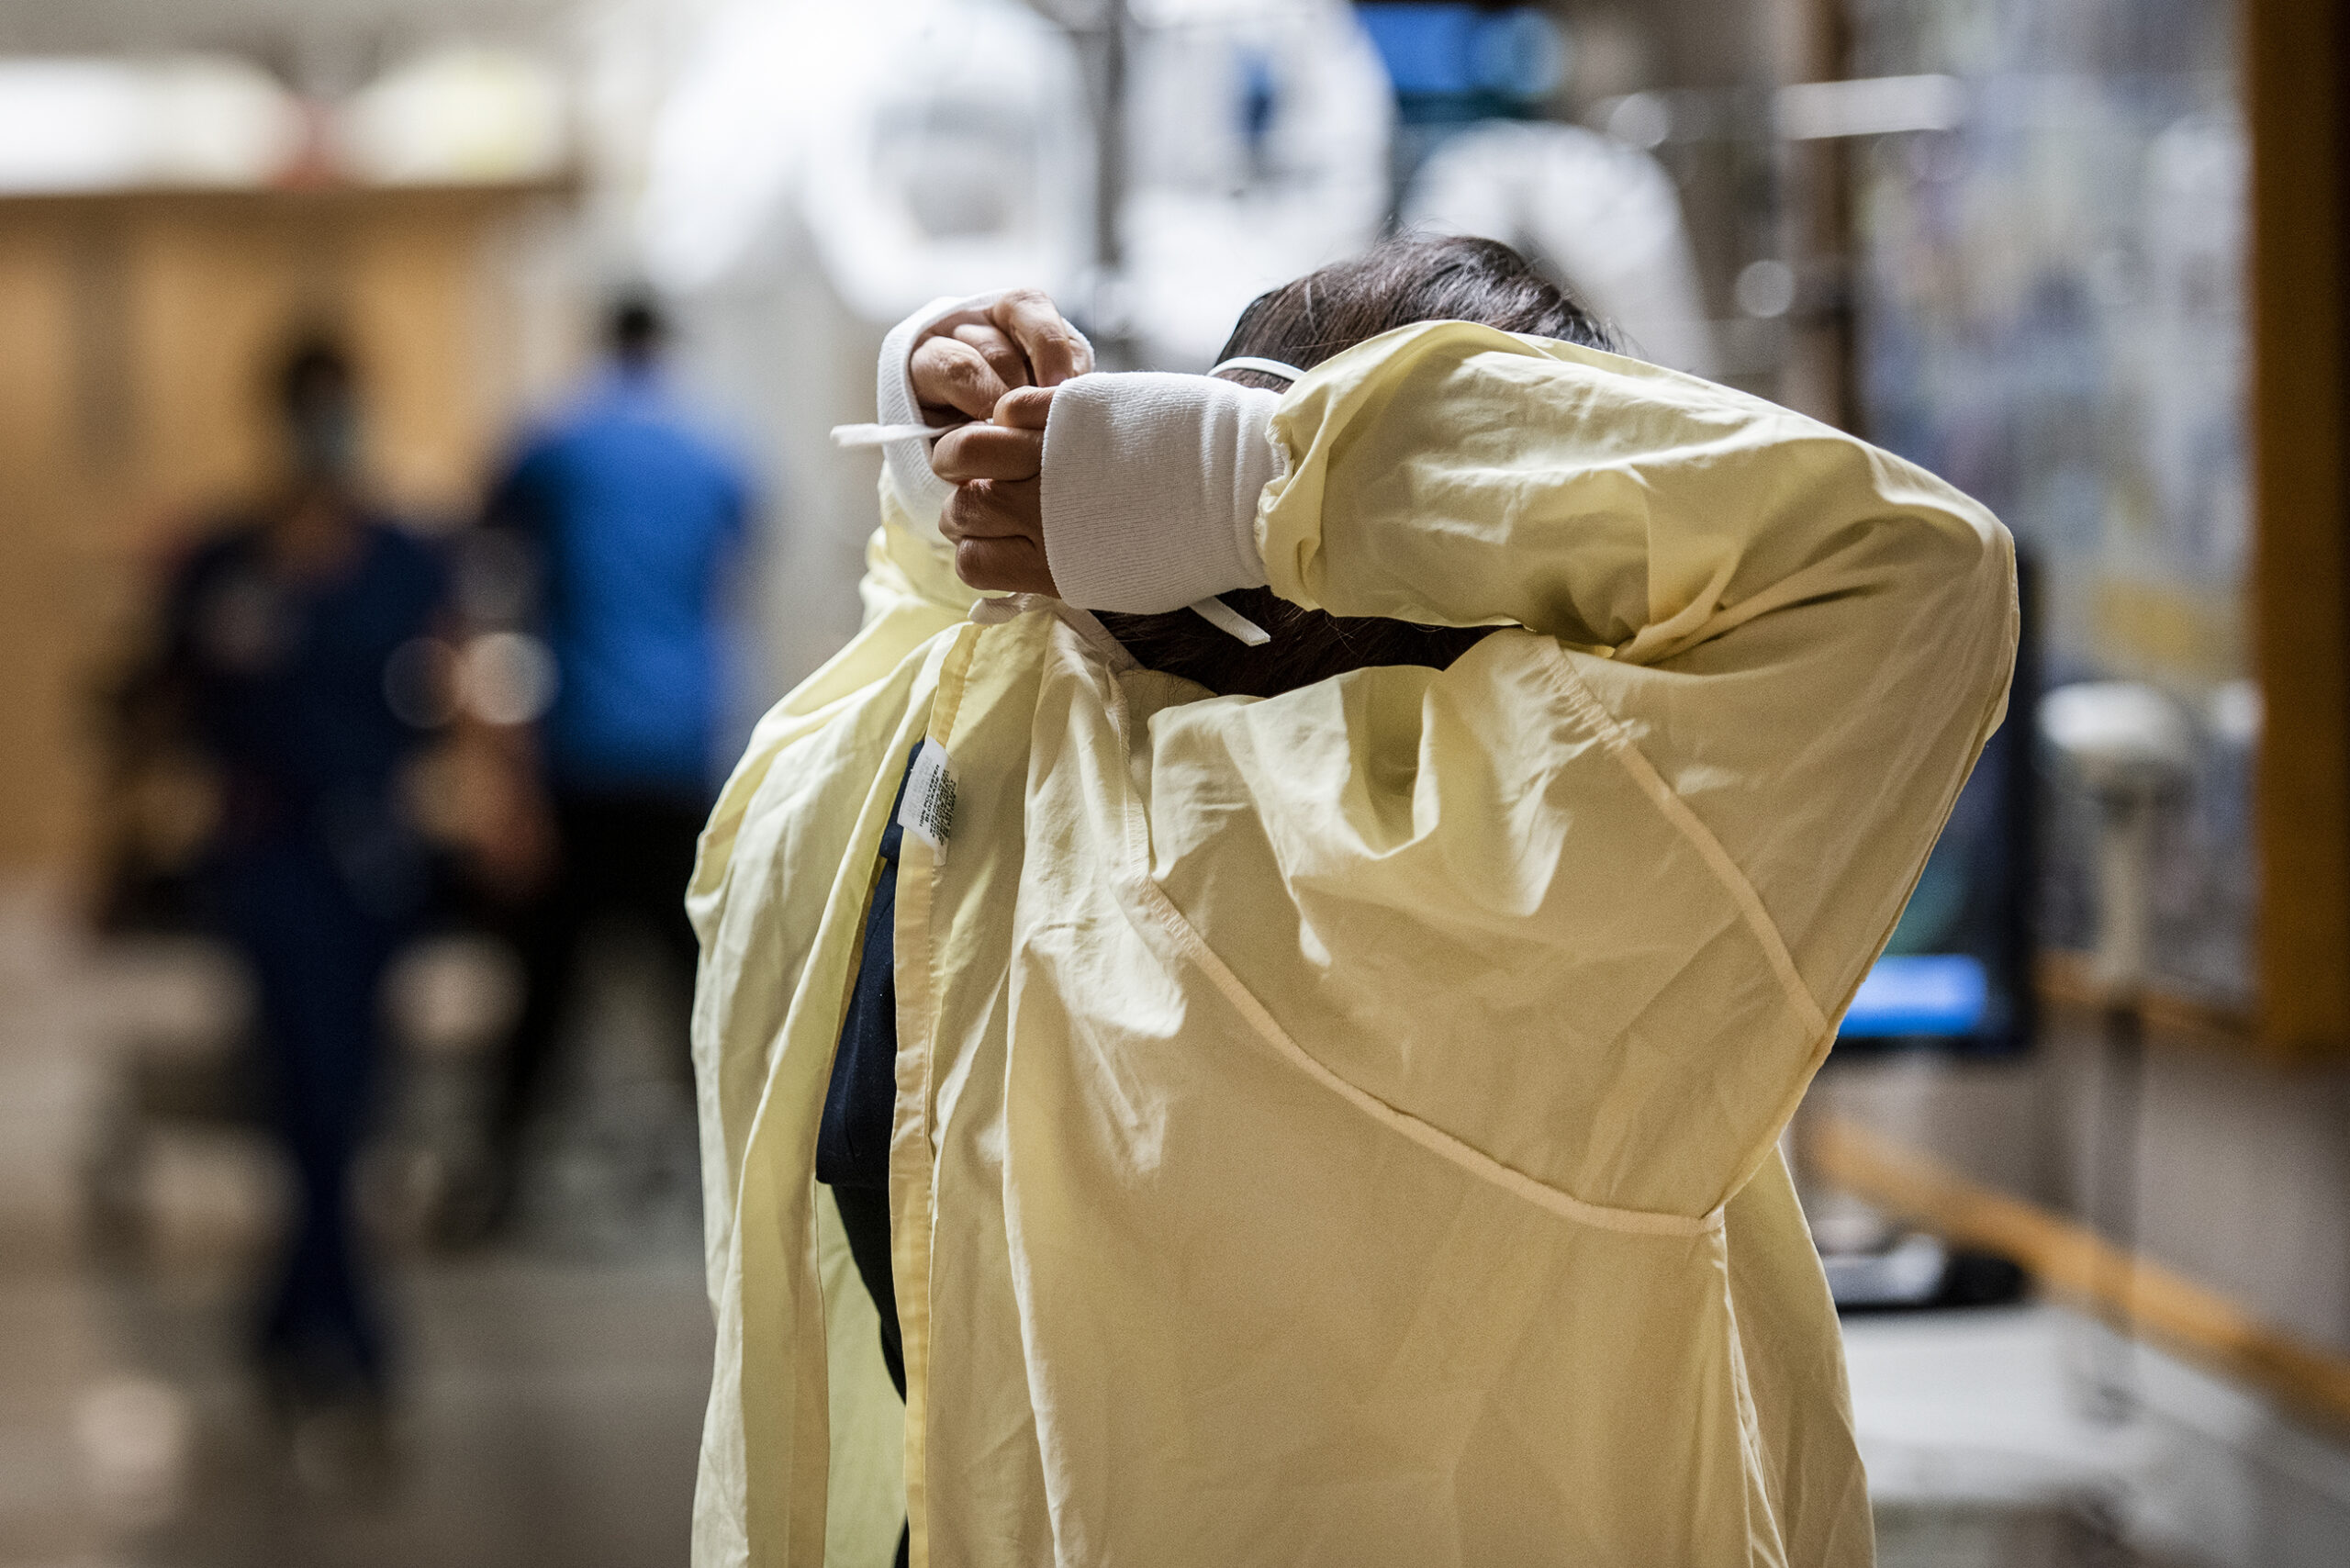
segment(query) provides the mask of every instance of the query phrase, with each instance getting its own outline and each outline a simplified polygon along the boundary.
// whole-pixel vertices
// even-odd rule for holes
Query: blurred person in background
[[[436,550],[364,506],[357,485],[361,408],[353,365],[331,335],[308,334],[285,358],[274,385],[288,478],[275,500],[213,534],[176,572],[168,590],[159,657],[140,679],[140,706],[207,768],[217,797],[213,825],[196,876],[196,907],[249,967],[258,995],[258,1034],[271,1118],[297,1179],[298,1212],[259,1329],[266,1383],[282,1413],[297,1422],[324,1414],[352,1417],[372,1447],[379,1445],[388,1362],[385,1329],[353,1227],[352,1173],[368,1123],[383,1054],[379,993],[389,959],[423,914],[431,890],[426,848],[404,804],[407,773],[431,735],[395,709],[394,674],[404,648],[420,644],[444,615],[447,574]]]
[[[555,693],[539,736],[553,860],[514,914],[527,991],[491,1106],[492,1169],[487,1189],[449,1220],[456,1240],[502,1226],[513,1210],[524,1126],[543,1092],[583,938],[593,923],[619,916],[655,935],[673,971],[675,1056],[688,1081],[687,1021],[697,948],[681,903],[709,802],[722,701],[722,586],[744,532],[750,492],[743,469],[676,392],[663,365],[667,327],[650,301],[630,297],[615,306],[608,321],[609,363],[573,403],[521,442],[487,499],[487,524],[520,543],[537,577],[539,626],[555,659]]]

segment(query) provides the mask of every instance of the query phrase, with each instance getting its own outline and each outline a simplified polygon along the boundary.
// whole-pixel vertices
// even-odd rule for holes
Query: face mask
[[[354,407],[344,398],[320,399],[295,410],[289,420],[289,440],[292,458],[297,473],[307,480],[348,481],[357,469],[359,425]]]

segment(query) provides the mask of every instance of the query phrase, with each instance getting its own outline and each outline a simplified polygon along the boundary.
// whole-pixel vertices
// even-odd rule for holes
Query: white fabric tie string
[[[878,446],[901,440],[934,440],[961,426],[954,425],[934,427],[924,424],[850,423],[831,427],[830,437],[834,446],[845,449]]]
[[[1270,642],[1269,633],[1225,603],[1220,598],[1210,597],[1188,607],[1195,613],[1248,645],[1256,646]],[[1210,376],[1230,370],[1251,371],[1272,375],[1292,384],[1303,378],[1303,372],[1283,363],[1260,356],[1243,355],[1227,358],[1211,368]]]
[[[1247,370],[1273,375],[1293,384],[1303,378],[1304,372],[1281,362],[1262,357],[1242,355],[1226,359],[1214,365],[1208,374],[1214,376],[1227,370]]]

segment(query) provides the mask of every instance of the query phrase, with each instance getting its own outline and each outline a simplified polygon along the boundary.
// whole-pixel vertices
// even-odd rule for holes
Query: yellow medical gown
[[[1272,588],[1337,614],[1504,626],[1449,668],[1371,667],[1269,700],[1224,697],[1133,665],[1086,615],[1027,599],[967,620],[972,596],[885,492],[860,636],[767,717],[714,813],[689,899],[705,948],[695,1019],[719,1350],[696,1511],[701,1566],[884,1563],[910,1511],[914,1564],[1153,1568],[1867,1563],[1874,1549],[1831,1305],[1775,1143],[2003,707],[2016,633],[2011,540],[1987,511],[1916,467],[1771,404],[1626,358],[1455,322],[1391,331],[1317,367],[1282,398],[1272,427],[1285,463],[1257,519]],[[898,878],[899,1094],[891,1154],[894,1262],[910,1391],[901,1426],[812,1151],[884,823],[909,751],[927,736],[951,759],[957,804],[942,852],[908,836]]]

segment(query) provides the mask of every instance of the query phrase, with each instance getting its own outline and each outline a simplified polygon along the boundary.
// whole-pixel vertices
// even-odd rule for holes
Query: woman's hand
[[[942,319],[917,341],[908,364],[915,399],[929,423],[945,426],[965,420],[986,420],[1007,392],[1024,387],[1051,387],[1093,368],[1091,349],[1045,295],[1033,289],[1007,293],[983,310],[960,312]]]
[[[1006,391],[990,409],[993,422],[965,424],[938,440],[930,459],[934,471],[957,487],[941,515],[940,531],[956,548],[956,569],[962,580],[975,588],[1058,596],[1046,559],[1041,520],[1040,476],[1044,433],[1054,394],[1048,386],[1018,386]]]
[[[908,363],[912,388],[927,422],[957,426],[934,446],[930,462],[934,474],[958,487],[941,514],[940,530],[957,548],[957,573],[976,588],[1055,594],[1041,532],[1039,478],[1043,436],[1053,386],[1092,369],[1091,349],[1044,293],[1023,289],[1006,294],[986,308],[946,317],[918,340]]]

